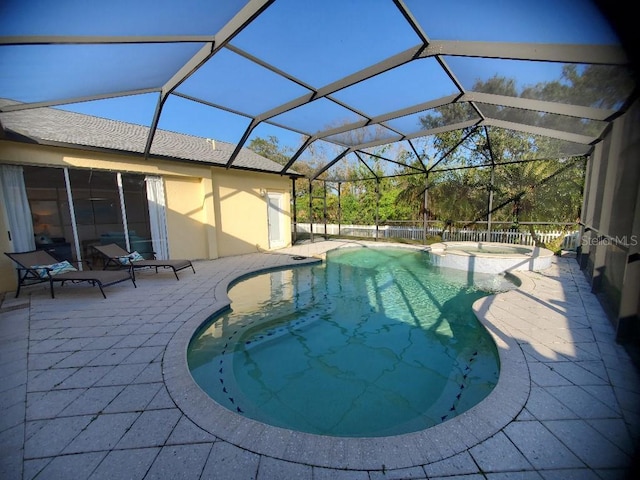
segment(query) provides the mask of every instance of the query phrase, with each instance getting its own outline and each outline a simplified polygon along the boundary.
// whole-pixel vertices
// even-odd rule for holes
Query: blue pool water
[[[326,261],[318,265],[269,272],[242,280],[230,289],[231,309],[211,318],[194,336],[188,350],[188,363],[194,379],[216,402],[244,416],[272,425],[315,434],[354,437],[380,437],[418,431],[443,422],[471,408],[487,396],[497,383],[500,368],[497,350],[487,331],[478,322],[470,308],[474,301],[493,292],[511,289],[515,284],[501,276],[437,268],[431,265],[428,253],[411,249],[386,247],[382,248],[347,248],[329,252]]]

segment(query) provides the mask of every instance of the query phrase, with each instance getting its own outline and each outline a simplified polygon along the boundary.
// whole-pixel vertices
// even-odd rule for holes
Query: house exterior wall
[[[210,179],[194,177],[187,177],[169,176],[164,178],[166,202],[166,218],[169,241],[169,253],[171,258],[188,258],[192,259],[217,258],[218,254],[215,244],[215,236],[213,246],[209,244],[207,224],[207,202],[212,200],[204,196],[206,182],[210,183]]]
[[[638,160],[640,153],[640,103],[636,102],[627,113],[616,120],[607,135],[594,151],[587,172],[582,216],[583,228],[579,262],[596,293],[612,319],[620,341],[640,343],[640,164]]]
[[[30,165],[54,167],[87,168],[163,176],[167,210],[167,222],[169,253],[171,258],[209,259],[269,249],[268,239],[266,199],[260,195],[261,190],[278,191],[285,195],[283,221],[289,222],[289,193],[290,181],[287,177],[187,163],[153,159],[145,160],[140,157],[58,147],[25,144],[0,139],[0,163],[19,165]],[[16,291],[17,281],[13,263],[4,255],[0,255],[0,292]],[[11,251],[11,244],[8,239],[8,226],[3,207],[0,216],[0,247],[4,253]],[[291,241],[290,225],[286,227],[288,245]]]
[[[287,226],[282,230],[285,246],[291,244],[290,211],[290,182],[288,178],[275,175],[256,173],[247,173],[247,178],[236,175],[229,171],[223,171],[214,170],[213,175],[213,180],[216,216],[220,227],[216,229],[218,250],[219,256],[226,256],[244,254],[264,250],[269,250],[269,228],[267,218],[267,192],[282,192],[284,209],[282,223]]]
[[[3,292],[15,289],[17,285],[17,277],[12,263],[6,255],[0,253],[0,292]],[[6,217],[4,208],[0,208],[0,246],[1,252],[11,252],[11,244],[7,233],[8,229],[7,227],[8,221]],[[0,201],[3,201],[1,195],[0,191]]]

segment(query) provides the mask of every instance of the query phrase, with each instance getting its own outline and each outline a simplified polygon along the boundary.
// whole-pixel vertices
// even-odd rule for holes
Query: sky
[[[226,107],[219,110],[172,94],[163,106],[158,128],[235,143],[239,141],[254,115],[260,115],[384,59],[417,46],[421,41],[391,0],[327,0],[306,3],[302,10],[299,0],[277,0],[231,41],[231,46],[268,63],[292,78],[282,77],[228,49],[223,49],[175,90],[181,94]],[[26,102],[50,101],[160,89],[204,44],[201,40],[174,44],[150,43],[139,45],[0,45],[0,97]],[[88,2],[84,0],[5,0],[0,3],[0,36],[31,35],[93,35],[98,36],[213,35],[246,4],[237,0],[180,0],[111,0],[107,2]],[[484,0],[480,9],[477,0],[440,1],[404,0],[429,39],[442,40],[617,44],[618,38],[589,0]],[[375,116],[459,92],[434,58],[415,61],[334,94],[336,99],[355,108],[362,116],[324,98],[273,119],[296,130],[312,134],[327,127]],[[538,62],[525,65],[521,62],[451,57],[449,66],[464,87],[497,74],[515,77],[520,88],[542,81],[558,78],[562,65]],[[158,92],[63,105],[58,108],[149,126],[160,98]],[[276,135],[281,145],[295,151],[304,136],[262,122],[251,135],[265,138]]]

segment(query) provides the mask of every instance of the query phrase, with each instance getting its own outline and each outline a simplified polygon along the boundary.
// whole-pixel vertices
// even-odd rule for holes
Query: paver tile
[[[117,479],[140,480],[144,479],[151,465],[158,454],[160,448],[146,448],[142,449],[116,450],[109,452],[104,459],[87,479],[91,480],[113,480]]]
[[[153,446],[163,446],[180,418],[182,413],[176,408],[171,409],[147,411],[142,412],[136,421],[126,433],[116,446],[120,449],[150,447]]]
[[[214,480],[221,480],[236,479],[240,480],[257,478],[258,466],[260,460],[260,456],[251,452],[242,449],[226,442],[218,441],[213,444],[210,455],[202,474],[202,478]]]
[[[114,448],[125,434],[127,433],[140,414],[138,413],[117,413],[115,414],[105,414],[91,417],[91,421],[73,440],[64,450],[64,453],[76,453],[94,451],[109,450]]]
[[[582,468],[587,466],[565,446],[539,422],[527,421],[529,422],[514,422],[510,424],[505,428],[505,432],[509,439],[532,465],[536,469],[571,468]]]
[[[167,479],[176,480],[197,480],[201,478],[201,474],[207,460],[212,447],[213,443],[204,443],[200,444],[180,445],[166,446],[161,449],[144,480],[163,480]]]

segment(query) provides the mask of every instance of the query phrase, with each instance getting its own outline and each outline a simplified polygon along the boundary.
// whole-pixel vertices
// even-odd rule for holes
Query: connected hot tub
[[[552,251],[540,247],[490,242],[444,242],[432,244],[430,248],[431,258],[434,265],[441,267],[477,272],[497,274],[520,270],[534,271],[543,270],[550,266],[554,255]]]

